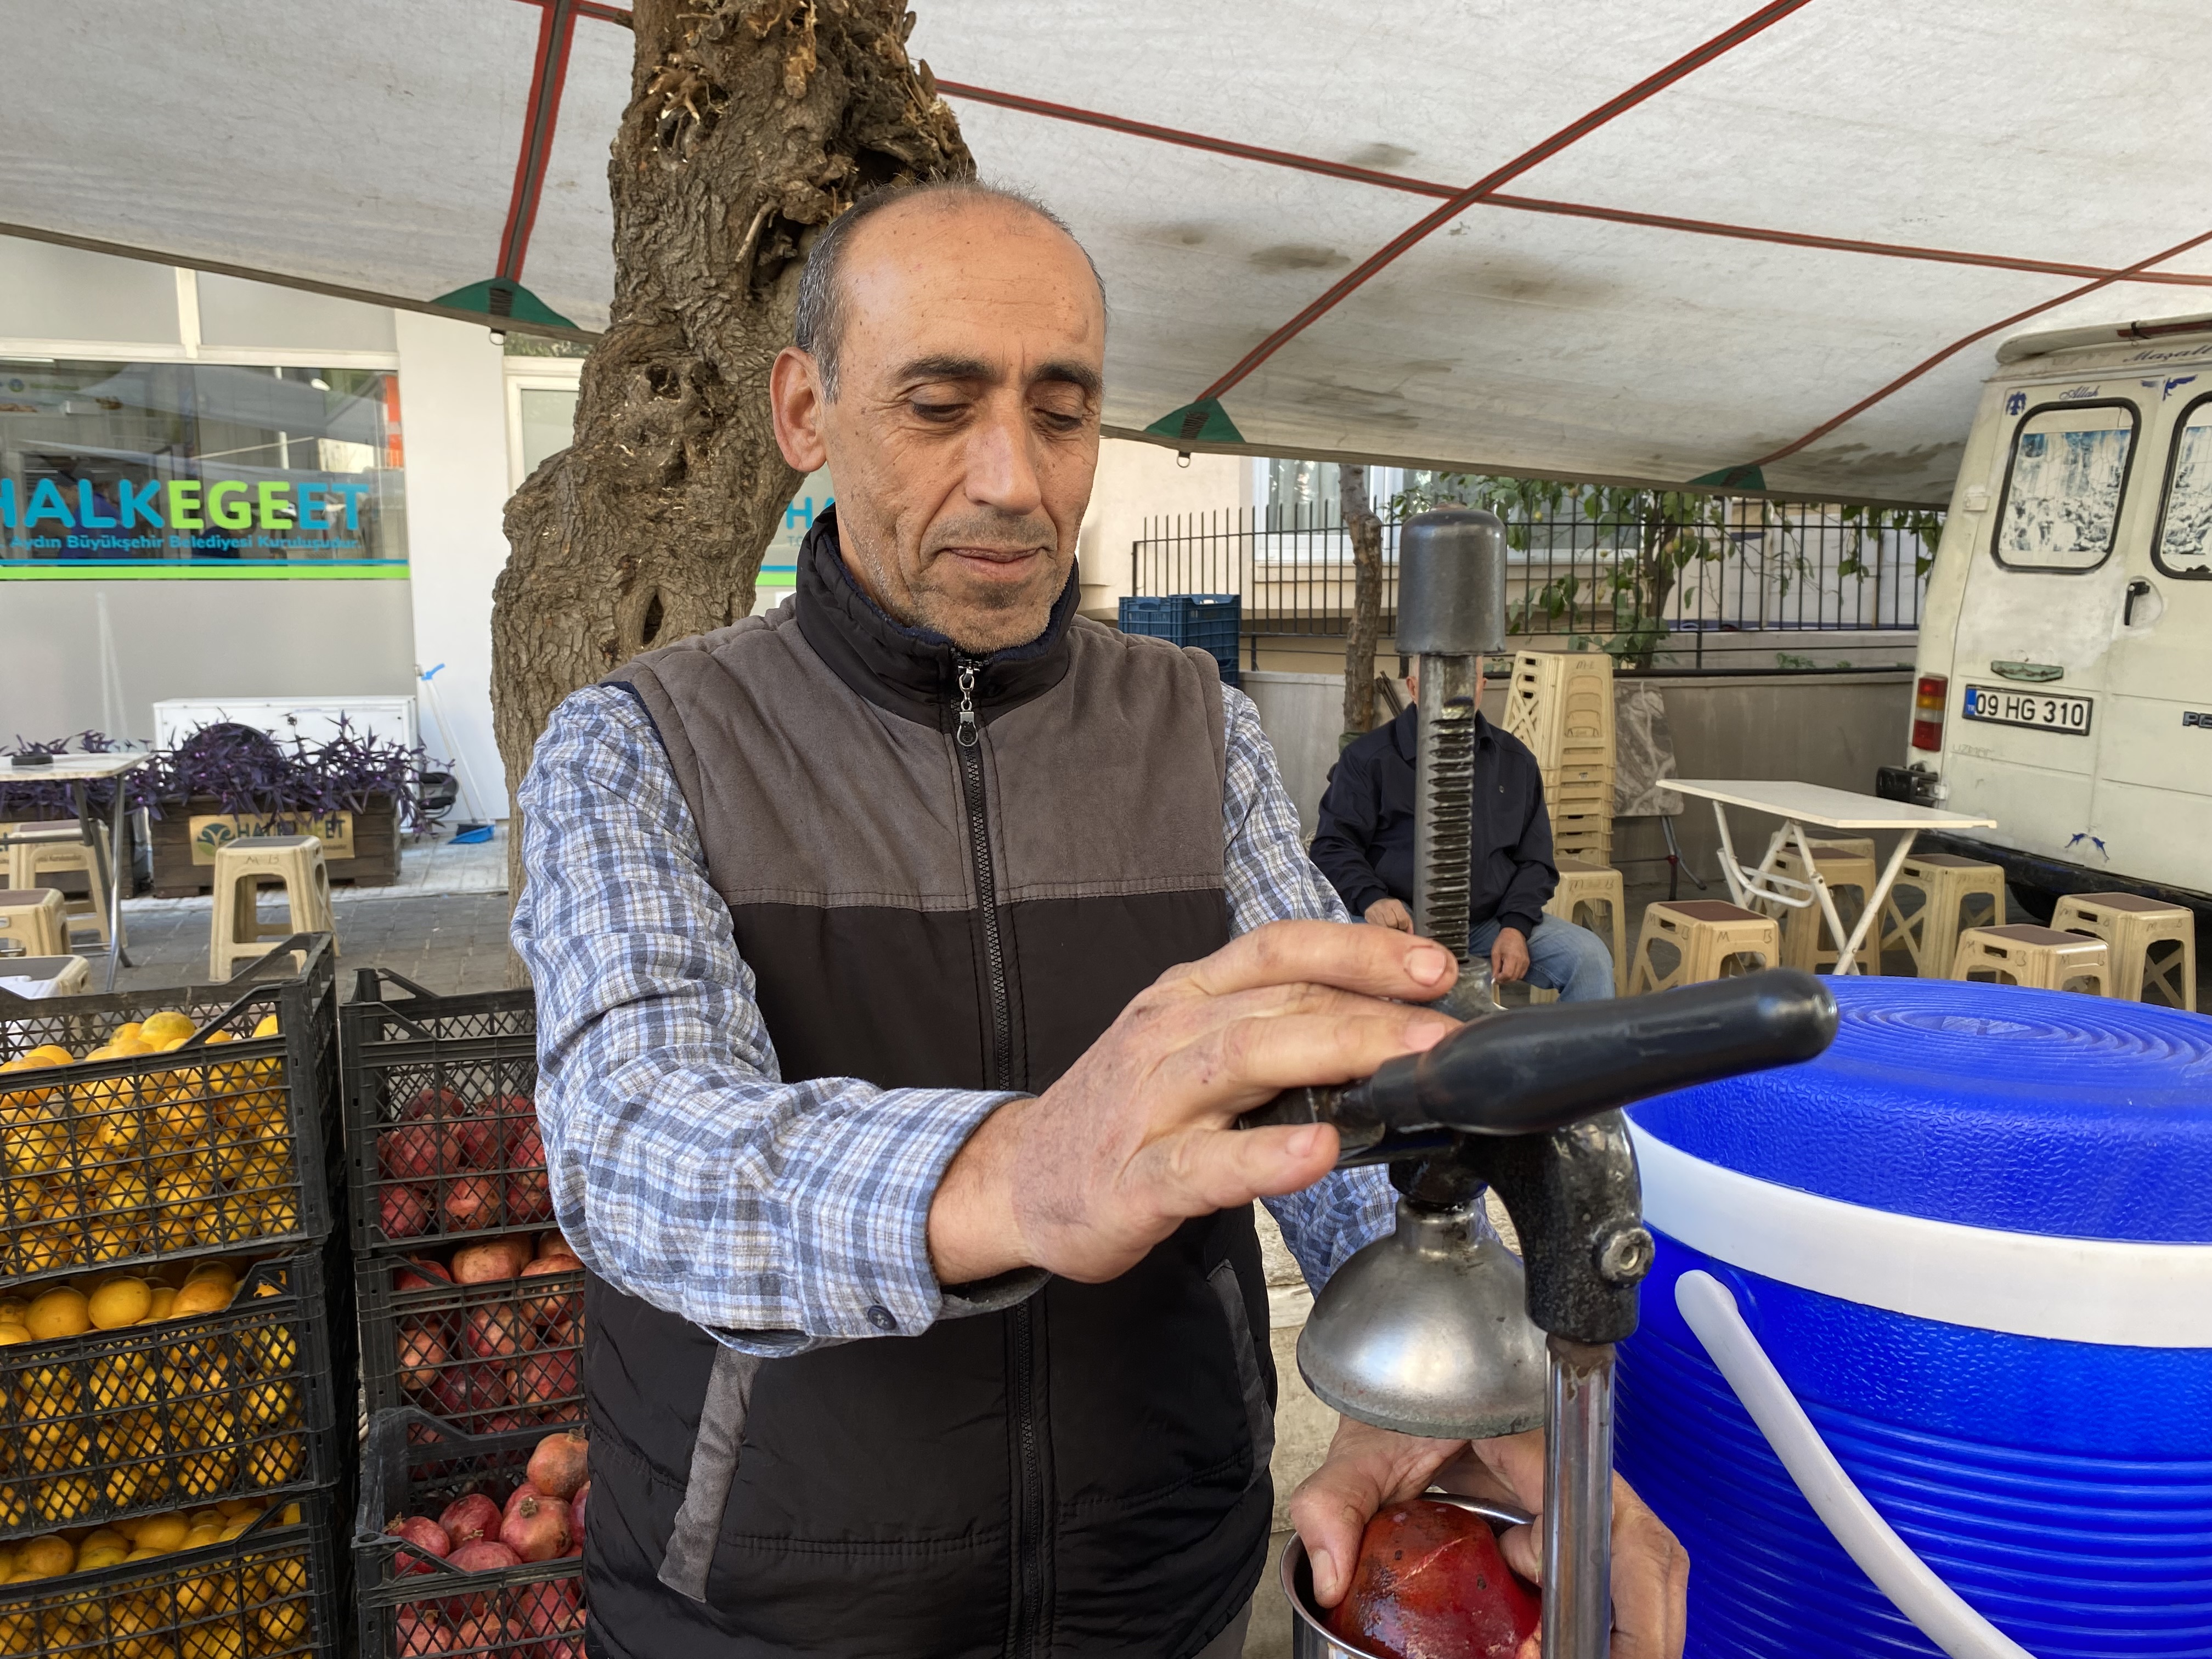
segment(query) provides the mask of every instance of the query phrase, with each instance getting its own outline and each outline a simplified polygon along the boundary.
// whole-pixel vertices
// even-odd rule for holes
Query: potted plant
[[[324,839],[326,868],[332,882],[362,886],[390,884],[398,879],[400,835],[424,828],[422,804],[422,750],[354,732],[342,718],[336,735],[318,744],[295,734],[283,741],[252,727],[226,722],[203,726],[124,779],[127,805],[148,810],[155,895],[187,896],[211,890],[214,849],[240,836],[316,834]],[[0,787],[0,819],[66,817],[70,812],[62,785],[15,784]],[[94,732],[57,743],[18,745],[16,751],[110,749],[112,741]],[[94,785],[94,804],[105,811],[114,785]]]

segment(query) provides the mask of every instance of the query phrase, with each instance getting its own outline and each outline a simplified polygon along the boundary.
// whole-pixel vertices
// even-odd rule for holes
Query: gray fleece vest
[[[589,1285],[585,1364],[595,1474],[586,1569],[593,1650],[611,1659],[813,1654],[891,1656],[1194,1655],[1223,1629],[1252,1592],[1266,1553],[1273,1387],[1256,1242],[1249,1208],[1188,1223],[1121,1279],[1091,1286],[1031,1274],[947,1291],[947,1311],[933,1328],[760,1362],[600,1282]],[[1043,639],[976,664],[883,617],[843,575],[829,517],[808,540],[796,599],[769,616],[642,656],[617,674],[653,719],[692,814],[787,1079],[853,1075],[880,1085],[1043,1091],[1160,972],[1224,943],[1223,717],[1212,660],[1075,618],[1073,578]]]

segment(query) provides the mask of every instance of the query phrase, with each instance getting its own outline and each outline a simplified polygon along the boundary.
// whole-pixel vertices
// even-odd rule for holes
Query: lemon
[[[149,1042],[171,1045],[191,1036],[198,1027],[191,1017],[178,1010],[170,1009],[158,1012],[144,1021],[137,1035]]]
[[[237,1267],[227,1260],[213,1259],[195,1263],[187,1271],[183,1282],[187,1285],[205,1279],[222,1279],[234,1285],[239,1276]]]
[[[35,1340],[30,1331],[20,1323],[0,1323],[0,1346],[13,1346]]]
[[[240,1659],[245,1651],[242,1636],[234,1625],[227,1621],[192,1626],[182,1632],[179,1651],[183,1659]]]
[[[38,1180],[25,1178],[0,1182],[0,1226],[21,1227],[39,1221],[45,1213],[45,1194]]]
[[[42,1104],[15,1112],[13,1121],[0,1129],[0,1154],[4,1154],[8,1171],[19,1177],[47,1176],[67,1166],[70,1158],[67,1126],[58,1107]]]
[[[305,1609],[299,1602],[294,1601],[261,1607],[257,1615],[261,1630],[267,1638],[282,1649],[288,1649],[303,1641],[308,1633],[309,1621]]]
[[[255,1026],[252,1035],[254,1038],[262,1038],[279,1035],[279,1022],[277,1014],[270,1013],[262,1017]]]
[[[127,1278],[111,1280],[96,1289],[88,1302],[87,1315],[92,1326],[101,1330],[113,1330],[138,1322],[152,1310],[153,1299],[151,1289],[143,1279]]]
[[[36,1507],[41,1517],[58,1525],[76,1520],[100,1507],[104,1495],[101,1488],[87,1477],[71,1474],[46,1482],[37,1492]],[[72,1468],[91,1460],[90,1443],[80,1436],[78,1455]]]
[[[172,1552],[181,1547],[189,1531],[188,1522],[182,1514],[172,1512],[143,1518],[131,1537],[136,1548],[165,1553]]]
[[[24,1540],[16,1547],[16,1577],[24,1581],[59,1576],[73,1570],[75,1553],[64,1539],[50,1534]]]
[[[254,1446],[248,1455],[246,1475],[254,1485],[265,1487],[284,1485],[300,1477],[304,1461],[302,1442],[298,1436],[288,1436]]]
[[[131,1547],[118,1539],[114,1543],[95,1546],[88,1542],[78,1548],[74,1571],[85,1572],[99,1571],[121,1564],[126,1560],[131,1553]]]
[[[29,1302],[19,1297],[11,1297],[0,1299],[0,1323],[21,1324],[28,1310]]]
[[[42,1044],[27,1051],[22,1057],[25,1060],[34,1060],[46,1066],[70,1065],[75,1062],[76,1057],[71,1049],[58,1044]]]
[[[287,1380],[258,1382],[247,1391],[245,1404],[245,1419],[249,1429],[282,1427],[295,1420],[298,1403],[295,1386]]]
[[[171,1316],[179,1292],[175,1287],[158,1284],[151,1288],[149,1310],[146,1319],[149,1322],[167,1319]]]
[[[183,1289],[175,1293],[169,1316],[175,1318],[200,1316],[221,1311],[228,1306],[235,1292],[234,1282],[227,1279],[204,1278],[189,1281]]]
[[[31,1304],[24,1323],[34,1339],[44,1341],[82,1334],[91,1328],[88,1298],[72,1287],[58,1286],[39,1296]]]

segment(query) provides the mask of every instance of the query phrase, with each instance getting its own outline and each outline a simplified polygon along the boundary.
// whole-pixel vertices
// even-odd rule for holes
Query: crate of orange
[[[234,1499],[268,1500],[331,1483],[349,1473],[335,1426],[353,1402],[337,1399],[336,1376],[350,1376],[349,1325],[335,1339],[328,1289],[341,1270],[325,1247],[247,1261],[211,1257],[150,1271],[87,1274],[0,1297],[0,1540]]]
[[[52,1533],[0,1545],[0,1659],[334,1659],[343,1649],[346,1562],[337,1550],[335,1499],[326,1492],[310,1492],[289,1500],[241,1499],[147,1516],[78,1534]]]
[[[336,1000],[329,936],[297,935],[228,982],[152,992],[27,1000],[0,991],[0,1279],[23,1280],[326,1237],[333,1226],[332,1192],[342,1190],[336,1120]]]

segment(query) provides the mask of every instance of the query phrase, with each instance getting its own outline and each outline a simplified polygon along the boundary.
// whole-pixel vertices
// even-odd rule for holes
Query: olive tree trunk
[[[1355,582],[1346,653],[1342,744],[1370,731],[1375,723],[1376,657],[1382,599],[1382,524],[1369,503],[1367,467],[1346,464],[1340,468],[1340,511],[1353,556]]]
[[[750,612],[760,562],[799,478],[775,446],[767,397],[769,367],[792,335],[798,276],[814,233],[865,191],[885,182],[972,175],[973,161],[926,66],[911,63],[903,45],[913,21],[899,0],[636,0],[632,93],[612,145],[610,174],[616,272],[610,325],[583,367],[573,445],[541,465],[509,501],[504,522],[511,555],[494,588],[492,699],[510,802],[510,894],[520,893],[520,815],[513,804],[538,738],[557,702],[645,647],[719,628]]]

